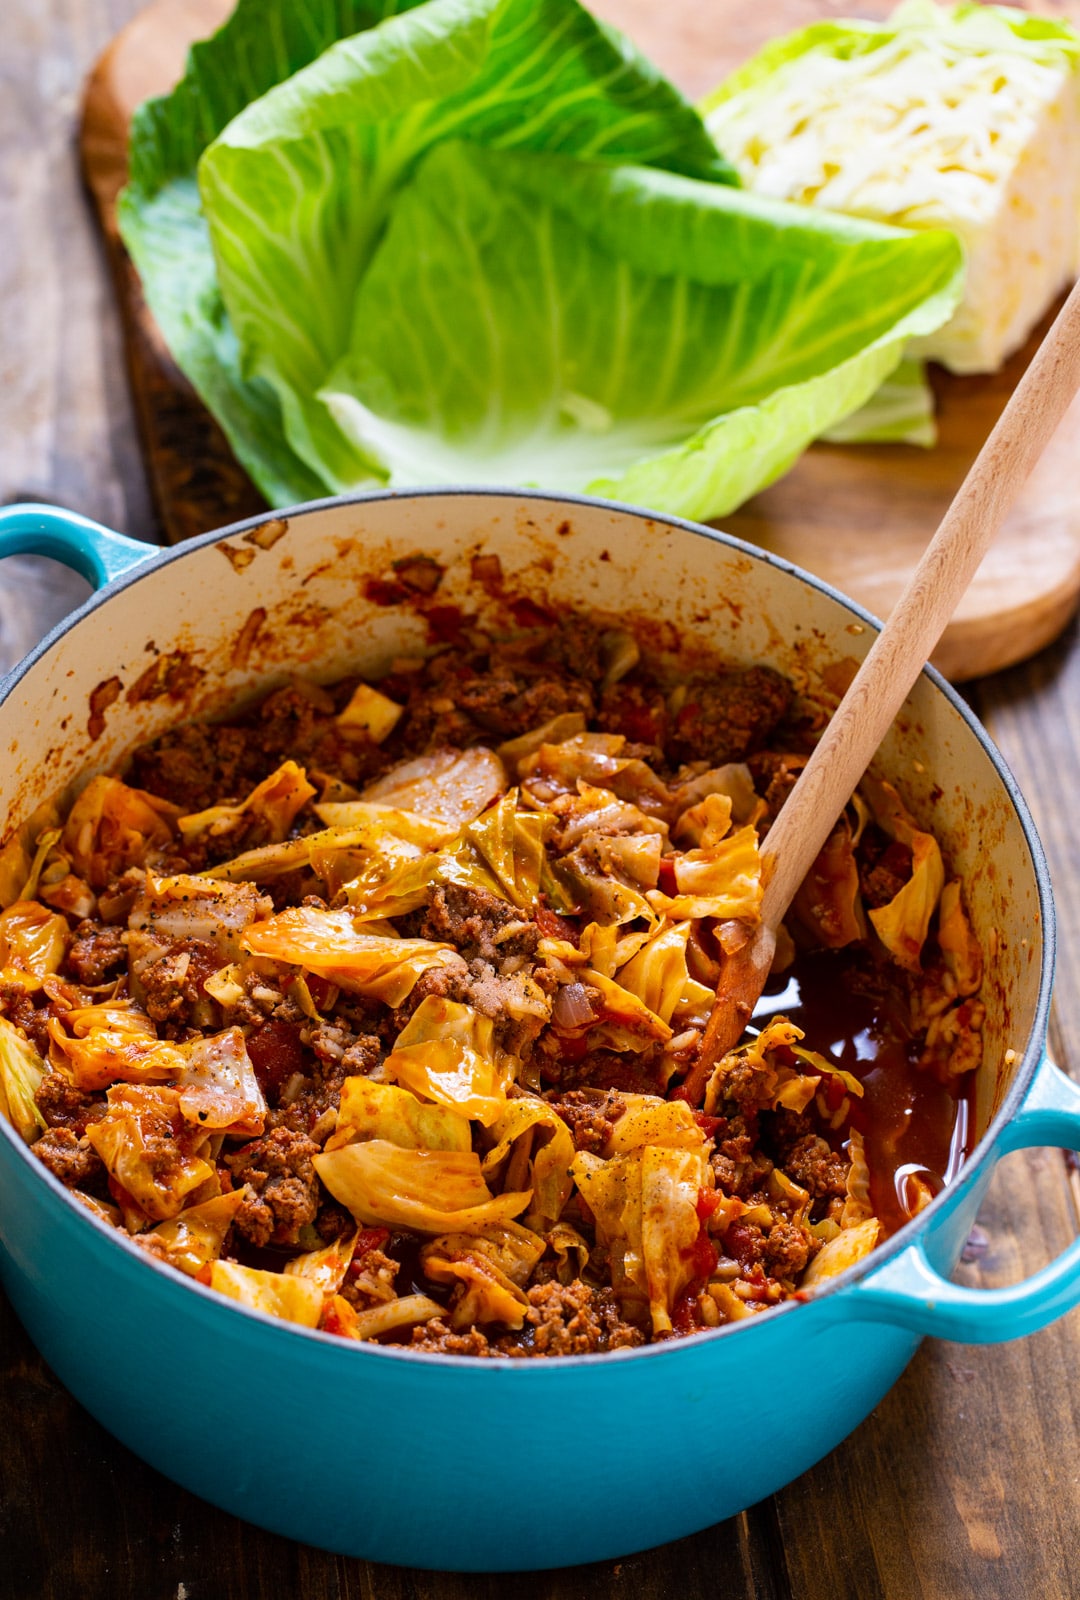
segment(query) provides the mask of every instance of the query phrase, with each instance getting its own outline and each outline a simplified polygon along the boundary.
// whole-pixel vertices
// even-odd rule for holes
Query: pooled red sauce
[[[246,1042],[248,1054],[260,1087],[274,1105],[284,1084],[295,1073],[303,1073],[306,1061],[298,1025],[280,1020],[272,1020],[251,1032]]]
[[[870,1174],[870,1196],[874,1211],[888,1234],[900,1229],[911,1217],[909,1176],[917,1176],[935,1195],[955,1174],[969,1150],[971,1076],[959,1079],[951,1089],[915,1066],[901,1000],[891,986],[878,995],[874,984],[865,982],[866,965],[841,951],[800,953],[791,967],[770,979],[754,1014],[756,1027],[777,1015],[785,1016],[804,1032],[803,1046],[821,1053],[864,1085],[863,1098],[853,1098],[849,1123],[863,1135]]]

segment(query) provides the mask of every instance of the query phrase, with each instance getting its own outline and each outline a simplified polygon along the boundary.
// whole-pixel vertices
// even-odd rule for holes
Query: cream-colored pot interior
[[[509,605],[525,600],[562,614],[574,608],[628,620],[647,648],[672,653],[705,645],[738,663],[765,662],[794,677],[808,693],[835,701],[874,635],[849,605],[805,579],[722,539],[613,506],[501,493],[459,492],[334,502],[209,538],[134,573],[105,603],[95,605],[34,662],[0,711],[5,841],[41,801],[91,772],[115,767],[131,747],[185,716],[221,712],[294,672],[328,682],[354,669],[377,675],[396,657],[426,650],[430,627],[455,623],[455,608],[503,630],[514,625]],[[987,959],[985,1057],[976,1098],[978,1131],[982,1134],[1024,1049],[1037,1008],[1043,939],[1036,870],[1013,801],[983,742],[943,692],[923,676],[883,747],[877,768],[894,781],[921,823],[940,839],[953,871],[962,874],[975,926]],[[413,603],[393,603],[394,563],[422,552],[446,567],[426,619]],[[475,557],[498,554],[503,576],[499,594],[487,562],[474,577]]]

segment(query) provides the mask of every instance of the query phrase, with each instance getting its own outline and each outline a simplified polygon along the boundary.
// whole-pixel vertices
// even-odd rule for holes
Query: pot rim
[[[84,603],[62,619],[0,681],[0,709],[26,675],[68,631],[125,590],[187,555],[273,520],[291,521],[345,506],[404,500],[462,498],[548,502],[608,511],[708,539],[806,583],[839,604],[875,632],[881,631],[881,620],[841,590],[795,564],[720,529],[636,505],[573,492],[480,485],[455,485],[358,491],[265,511],[166,547],[93,592]],[[946,1208],[957,1204],[976,1183],[1003,1130],[1018,1111],[1044,1053],[1056,952],[1056,920],[1048,865],[1031,813],[1000,751],[963,697],[928,663],[921,670],[967,726],[991,762],[1019,820],[1034,868],[1042,927],[1042,949],[1038,1000],[1023,1056],[996,1111],[954,1180],[911,1220],[864,1258],[803,1300],[793,1297],[768,1312],[769,1323],[804,1306],[828,1301],[876,1273],[907,1250]],[[205,1299],[205,1308],[237,1312],[274,1332],[273,1337],[303,1341],[295,1350],[309,1349],[312,1338],[332,1358],[406,1361],[466,1374],[476,1371],[475,1359],[361,1342],[358,1348],[336,1336],[289,1322],[229,1299],[157,1260],[126,1235],[94,1215],[33,1154],[6,1119],[0,1115],[0,1135],[67,1209],[146,1268],[158,1272],[169,1289],[193,1291]],[[745,1333],[758,1319],[750,1318],[695,1334],[628,1349],[538,1361],[483,1362],[483,1371],[541,1375],[583,1365],[608,1367],[617,1362],[669,1359],[684,1350]]]

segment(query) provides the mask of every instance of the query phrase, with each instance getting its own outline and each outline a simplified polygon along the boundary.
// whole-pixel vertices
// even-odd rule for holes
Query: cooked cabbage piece
[[[723,962],[754,934],[762,899],[760,841],[812,746],[806,701],[769,668],[675,672],[623,629],[571,617],[553,627],[521,629],[393,665],[379,689],[289,684],[230,724],[181,726],[132,755],[132,777],[95,777],[67,813],[47,807],[7,854],[0,916],[0,1109],[43,1165],[107,1226],[122,1230],[156,1261],[255,1311],[346,1339],[463,1356],[521,1359],[622,1349],[750,1319],[846,1270],[936,1195],[951,1145],[956,1106],[983,1054],[982,956],[973,915],[938,841],[885,778],[868,776],[804,884],[783,937],[784,963],[745,1039],[707,1072],[701,1048]]]

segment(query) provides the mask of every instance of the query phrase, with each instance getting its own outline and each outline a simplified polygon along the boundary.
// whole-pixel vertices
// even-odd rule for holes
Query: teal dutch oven
[[[534,1569],[615,1557],[688,1534],[735,1513],[802,1473],[856,1427],[895,1381],[924,1335],[984,1343],[1036,1331],[1080,1301],[1080,1240],[1028,1280],[982,1293],[949,1282],[997,1160],[1026,1146],[1080,1147],[1080,1092],[1043,1055],[1055,943],[1048,872],[1030,816],[999,754],[959,698],[929,669],[912,692],[878,758],[963,876],[974,924],[987,957],[985,1056],[971,1099],[970,1153],[945,1191],[871,1257],[803,1302],[684,1340],[606,1355],[531,1362],[456,1359],[347,1342],[254,1313],[163,1267],[72,1199],[6,1125],[0,1130],[0,1263],[7,1292],[48,1363],[90,1412],[138,1455],[187,1488],[255,1524],[333,1551],[396,1564],[459,1570]],[[863,658],[877,623],[816,579],[716,531],[595,500],[506,491],[454,490],[330,500],[232,526],[162,553],[49,507],[15,507],[0,513],[0,552],[50,555],[81,571],[99,590],[0,685],[4,838],[44,799],[121,760],[125,751],[185,715],[215,715],[294,671],[328,680],[423,648],[423,623],[408,605],[387,603],[394,560],[425,551],[445,567],[438,599],[484,618],[498,602],[473,584],[474,557],[498,554],[507,592],[635,620],[661,648],[697,637],[735,660],[771,662],[813,695],[839,663]]]

